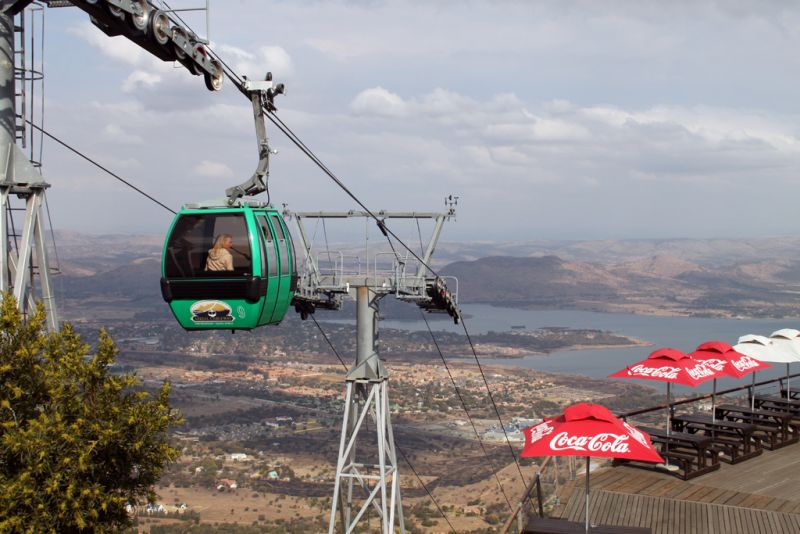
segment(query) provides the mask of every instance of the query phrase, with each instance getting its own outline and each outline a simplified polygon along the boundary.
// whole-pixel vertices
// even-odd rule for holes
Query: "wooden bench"
[[[576,534],[585,532],[585,523],[567,521],[562,519],[548,518],[541,518],[531,514],[525,527],[522,531],[523,534]],[[651,528],[602,525],[590,526],[589,532],[593,534],[652,534]]]
[[[766,395],[755,395],[754,400],[755,407],[762,410],[783,411],[793,413],[792,424],[796,426],[800,425],[800,401],[796,400],[786,399],[785,397]]]
[[[712,448],[720,453],[720,460],[733,464],[738,463],[759,455],[763,452],[760,440],[755,436],[756,426],[752,424],[719,419],[715,421],[710,415],[702,414],[693,414],[691,415],[677,415],[672,418],[673,429],[677,431],[703,435],[709,437],[713,440]]]
[[[783,411],[752,409],[746,407],[729,404],[716,406],[716,419],[736,421],[755,425],[756,429],[755,435],[762,439],[764,447],[772,450],[796,443],[800,440],[797,429],[790,424],[793,417],[792,413]]]

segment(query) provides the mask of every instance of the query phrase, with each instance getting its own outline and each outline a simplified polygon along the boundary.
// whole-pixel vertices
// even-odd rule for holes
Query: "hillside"
[[[451,263],[443,268],[442,274],[458,277],[461,302],[478,302],[530,308],[564,308],[656,314],[727,316],[796,316],[796,296],[800,261],[785,260],[772,262],[738,263],[716,267],[700,265],[680,258],[660,254],[655,256],[608,265],[585,262],[569,262],[555,256],[523,258],[513,257],[492,257]]]
[[[766,317],[796,315],[796,292],[800,287],[800,261],[795,252],[800,245],[800,238],[771,238],[758,240],[658,240],[563,242],[442,244],[437,252],[438,262],[434,265],[443,274],[458,277],[461,302],[494,303],[519,307],[579,309],[657,314]],[[56,278],[56,292],[66,303],[68,309],[81,310],[87,300],[128,308],[131,313],[158,313],[162,306],[158,282],[162,237],[151,235],[89,235],[72,232],[57,232],[62,275]],[[387,301],[384,311],[395,317],[404,317],[403,309]],[[339,245],[334,248],[347,250],[355,245]]]

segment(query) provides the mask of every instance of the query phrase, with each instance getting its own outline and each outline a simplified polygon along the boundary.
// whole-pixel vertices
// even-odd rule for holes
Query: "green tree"
[[[28,320],[23,320],[11,295],[4,294],[0,307],[0,532],[57,533],[109,532],[121,529],[132,524],[124,508],[155,498],[152,488],[166,464],[178,457],[179,451],[169,443],[169,430],[180,422],[180,416],[169,407],[169,386],[166,382],[154,396],[141,389],[139,379],[132,374],[112,374],[109,369],[117,353],[111,338],[101,330],[96,352],[89,356],[89,348],[68,324],[52,335],[45,331],[45,313],[41,304]]]

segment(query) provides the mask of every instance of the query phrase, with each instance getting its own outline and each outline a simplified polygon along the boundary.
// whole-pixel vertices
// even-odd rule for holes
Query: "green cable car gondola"
[[[187,330],[207,330],[211,329],[248,330],[267,324],[278,324],[284,317],[293,298],[297,283],[296,264],[292,240],[281,214],[270,205],[247,199],[240,199],[232,206],[214,206],[186,205],[177,213],[167,237],[163,253],[161,287],[163,297],[180,325]]]
[[[280,323],[292,302],[297,283],[296,261],[291,237],[279,212],[270,204],[254,200],[252,196],[268,191],[269,162],[270,150],[264,120],[264,110],[275,110],[274,97],[284,92],[283,83],[273,87],[271,72],[264,81],[245,81],[240,88],[251,99],[259,152],[259,161],[255,173],[243,183],[225,190],[225,197],[217,201],[186,205],[177,213],[166,238],[162,259],[161,291],[173,314],[182,327],[188,330],[249,330],[263,325]]]

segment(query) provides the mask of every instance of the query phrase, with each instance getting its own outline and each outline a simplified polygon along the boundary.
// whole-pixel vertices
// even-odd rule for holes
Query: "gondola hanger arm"
[[[285,87],[282,83],[273,85],[271,72],[268,72],[264,81],[244,80],[240,88],[251,100],[257,140],[259,159],[256,170],[250,179],[236,186],[225,189],[229,204],[233,205],[238,199],[244,196],[253,196],[268,190],[269,166],[269,156],[277,152],[270,149],[264,118],[265,109],[269,111],[275,111],[274,98],[280,94],[285,94]]]

